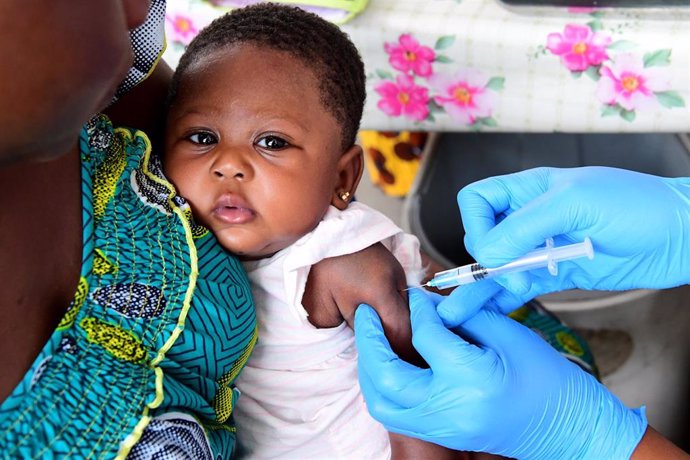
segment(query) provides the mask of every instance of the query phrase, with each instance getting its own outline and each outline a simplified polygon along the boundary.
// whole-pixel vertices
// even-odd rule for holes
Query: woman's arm
[[[630,460],[649,460],[662,458],[667,460],[686,459],[690,458],[690,456],[667,439],[651,427],[648,426],[646,431],[641,441],[633,452]]]

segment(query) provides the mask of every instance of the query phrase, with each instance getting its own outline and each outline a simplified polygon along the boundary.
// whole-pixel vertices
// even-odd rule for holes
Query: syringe
[[[454,268],[436,273],[433,278],[422,286],[440,289],[445,289],[461,285],[469,284],[481,280],[491,278],[506,274],[546,267],[553,276],[557,276],[557,262],[584,257],[594,258],[594,251],[590,240],[587,236],[582,242],[554,248],[553,238],[547,239],[544,247],[535,250],[511,262],[495,268],[488,268],[476,263]]]

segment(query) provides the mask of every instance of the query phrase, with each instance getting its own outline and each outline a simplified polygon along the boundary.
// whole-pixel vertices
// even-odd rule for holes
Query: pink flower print
[[[549,34],[547,38],[547,47],[552,53],[561,57],[561,61],[571,72],[580,72],[585,71],[588,67],[600,65],[604,60],[608,59],[606,48],[611,42],[611,37],[601,33],[596,33],[588,26],[574,24],[570,24],[565,27],[563,34],[555,33]]]
[[[633,111],[637,109],[653,108],[657,106],[658,102],[654,93],[670,90],[671,82],[666,71],[662,68],[656,67],[645,68],[643,58],[632,53],[620,53],[610,65],[602,67],[600,71],[601,78],[599,80],[596,94],[600,101],[608,105],[613,105],[617,104],[627,111]]]
[[[471,69],[465,69],[457,72],[453,75],[441,74],[435,74],[429,80],[430,85],[436,90],[437,94],[433,100],[439,105],[454,119],[460,123],[467,125],[473,125],[477,118],[490,117],[497,100],[496,92],[486,87],[490,79],[482,73]]]
[[[166,34],[169,39],[174,42],[179,42],[187,46],[197,34],[198,30],[195,26],[192,19],[190,17],[180,14],[173,15],[166,15]]]
[[[415,84],[414,79],[408,75],[398,75],[395,83],[387,80],[376,85],[375,90],[382,97],[376,106],[389,116],[398,116],[402,115],[410,119],[417,121],[421,121],[427,118],[429,114],[428,104],[429,98],[427,88]]]
[[[390,43],[384,43],[384,50],[390,55],[389,60],[392,67],[402,72],[412,72],[421,77],[428,77],[432,72],[432,63],[435,58],[435,52],[429,47],[420,45],[418,41],[409,34],[404,34],[399,37],[398,44]]]

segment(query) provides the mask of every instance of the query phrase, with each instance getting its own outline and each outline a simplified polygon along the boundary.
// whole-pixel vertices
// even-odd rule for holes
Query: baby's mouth
[[[232,206],[227,205],[225,206],[218,206],[213,211],[213,215],[217,218],[225,222],[235,224],[241,224],[251,221],[255,216],[254,211],[246,207]]]

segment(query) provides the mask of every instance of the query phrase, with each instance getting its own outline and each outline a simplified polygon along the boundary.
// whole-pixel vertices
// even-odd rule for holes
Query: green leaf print
[[[681,107],[685,107],[685,103],[683,99],[678,92],[674,91],[655,92],[657,99],[661,105],[667,108]]]
[[[633,122],[635,119],[636,115],[635,111],[630,111],[623,109],[620,110],[620,115],[625,121],[629,122]]]
[[[504,87],[505,78],[503,77],[492,77],[487,84],[486,87],[495,91],[501,91]]]
[[[394,76],[393,75],[390,71],[381,69],[376,69],[376,73],[379,78],[387,80],[394,80]]]
[[[619,115],[621,110],[619,106],[617,104],[615,105],[607,105],[603,106],[601,113],[601,117],[606,117],[615,115]]]
[[[671,49],[664,49],[649,53],[644,54],[644,67],[661,66],[669,66],[670,62]]]
[[[434,49],[439,50],[445,49],[453,45],[453,44],[455,40],[455,36],[451,35],[446,35],[448,36],[442,36],[438,38],[434,46]]]

